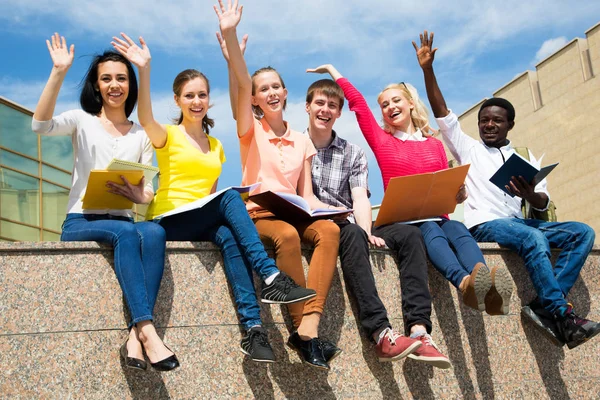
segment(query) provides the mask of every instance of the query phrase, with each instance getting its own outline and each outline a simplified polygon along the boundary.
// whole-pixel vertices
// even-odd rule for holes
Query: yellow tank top
[[[220,175],[222,168],[222,163],[226,160],[221,142],[214,137],[208,136],[210,147],[210,153],[204,154],[192,145],[177,125],[167,125],[167,140],[165,146],[156,150],[157,163],[160,170],[160,181],[159,188],[146,214],[146,219],[151,220],[160,215],[181,206],[209,195],[214,184]]]

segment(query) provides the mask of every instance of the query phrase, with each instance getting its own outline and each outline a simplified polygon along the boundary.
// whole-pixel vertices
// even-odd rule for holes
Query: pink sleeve
[[[317,152],[315,147],[312,141],[306,136],[305,145],[305,160],[308,160],[312,158]]]
[[[345,78],[341,78],[336,81],[341,87],[348,102],[350,110],[354,112],[360,128],[366,140],[373,151],[375,152],[390,135],[385,132],[379,125],[372,113],[363,95]]]

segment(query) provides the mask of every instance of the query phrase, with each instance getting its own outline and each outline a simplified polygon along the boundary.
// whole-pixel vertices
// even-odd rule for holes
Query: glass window
[[[71,185],[71,174],[67,173],[46,165],[42,165],[42,176],[43,178],[65,186],[70,187]]]
[[[43,235],[42,241],[60,241],[60,234],[44,230],[42,233]]]
[[[40,241],[40,231],[39,229],[26,226],[14,223],[7,221],[0,220],[0,236],[7,239],[17,241]]]
[[[0,145],[38,159],[38,137],[31,129],[31,123],[32,117],[3,104],[0,104]]]
[[[25,223],[39,227],[39,179],[30,177],[23,174],[0,168],[0,216],[12,220]]]
[[[69,190],[43,181],[42,187],[43,191],[42,195],[43,209],[43,228],[59,231],[61,230],[61,226],[65,218],[69,194]]]
[[[63,169],[70,171],[73,169],[73,151],[71,137],[69,136],[52,136],[54,137],[41,136],[41,155],[44,162],[51,164]]]
[[[38,167],[39,163],[16,154],[0,149],[0,163],[11,168],[16,169],[39,177]]]

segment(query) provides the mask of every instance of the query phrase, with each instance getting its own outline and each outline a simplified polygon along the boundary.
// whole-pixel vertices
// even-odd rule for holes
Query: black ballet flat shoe
[[[147,370],[147,365],[146,361],[136,358],[128,356],[127,347],[127,341],[120,347],[120,355],[123,360],[126,367],[131,369],[142,370]]]
[[[180,364],[175,354],[172,355],[166,358],[155,363],[150,362],[151,365],[155,370],[163,372],[170,371],[180,366]],[[165,345],[165,347],[171,351],[172,351],[170,348]]]

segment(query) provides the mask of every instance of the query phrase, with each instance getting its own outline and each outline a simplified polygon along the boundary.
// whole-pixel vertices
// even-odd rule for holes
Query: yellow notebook
[[[124,176],[130,183],[135,185],[139,184],[144,174],[142,170],[131,170],[127,171],[123,170],[118,171],[96,170],[92,170],[90,173],[86,190],[83,200],[83,209],[132,209],[133,202],[122,196],[108,192],[109,188],[105,185],[109,181],[120,184],[124,184],[120,176]]]
[[[109,164],[106,169],[110,171],[117,171],[142,170],[144,174],[146,184],[153,181],[151,180],[159,173],[159,169],[156,167],[135,162],[132,162],[113,158]]]

